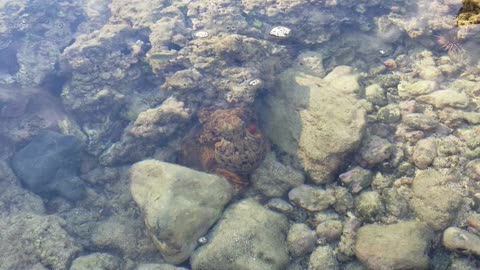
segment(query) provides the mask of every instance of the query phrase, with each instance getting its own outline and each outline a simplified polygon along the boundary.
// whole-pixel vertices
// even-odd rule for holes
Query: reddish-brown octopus
[[[264,158],[268,148],[268,142],[259,131],[253,113],[249,110],[244,108],[222,109],[209,108],[199,112],[198,117],[200,125],[185,139],[182,149],[182,154],[181,161],[184,165],[223,176],[238,188],[242,188],[248,184],[248,177],[250,173],[257,168]]]

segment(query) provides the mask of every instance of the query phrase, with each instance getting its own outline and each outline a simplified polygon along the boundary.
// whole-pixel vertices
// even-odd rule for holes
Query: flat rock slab
[[[133,165],[130,171],[131,189],[131,194],[145,216],[145,223],[157,247],[167,262],[178,265],[188,259],[197,245],[198,239],[206,234],[209,228],[221,217],[224,206],[229,202],[233,194],[233,190],[230,184],[225,179],[218,176],[197,171],[181,166],[154,160],[144,160]]]
[[[288,228],[288,223],[285,217],[272,211],[268,210],[253,200],[247,199],[234,205],[226,211],[222,219],[214,229],[210,237],[210,242],[196,251],[191,260],[192,270],[239,270],[243,269],[256,270],[276,270],[285,269],[288,259],[288,251],[286,241],[286,236]]]
[[[432,231],[428,226],[423,223],[411,221],[388,225],[367,225],[360,228],[357,235],[357,239],[355,247],[355,254],[358,259],[371,270],[417,269],[428,269],[429,263],[428,250],[430,247],[430,243],[434,236]]]

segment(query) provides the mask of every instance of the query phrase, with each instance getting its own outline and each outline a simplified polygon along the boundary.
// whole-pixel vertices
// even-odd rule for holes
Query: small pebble
[[[383,64],[384,64],[384,65],[387,69],[392,70],[397,68],[397,64],[394,59],[389,59],[385,60]]]
[[[209,36],[209,33],[206,31],[199,31],[195,32],[194,36],[198,38],[205,38]]]

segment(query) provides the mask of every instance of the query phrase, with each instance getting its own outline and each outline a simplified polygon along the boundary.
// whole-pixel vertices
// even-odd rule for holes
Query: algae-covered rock
[[[365,95],[367,100],[372,103],[376,105],[384,106],[388,103],[385,91],[380,85],[376,84],[368,85],[365,89]]]
[[[400,97],[410,97],[428,94],[434,91],[438,88],[438,84],[434,81],[426,80],[422,80],[412,83],[410,83],[404,82],[398,85],[398,92]]]
[[[360,218],[367,221],[372,222],[379,219],[383,215],[385,211],[385,207],[382,201],[381,197],[379,193],[375,191],[369,191],[367,192],[363,192],[356,198],[355,203],[355,208],[356,212]]]
[[[184,167],[154,160],[146,160],[134,164],[130,170],[131,188],[131,194],[145,216],[145,223],[156,245],[167,262],[177,264],[185,262],[197,245],[197,240],[206,234],[209,228],[220,218],[223,208],[232,197],[233,189],[225,179],[218,176],[197,171]]]
[[[425,169],[432,164],[434,160],[437,155],[437,148],[435,140],[432,138],[428,138],[418,141],[414,149],[413,156],[413,160],[416,166],[420,169]]]
[[[429,265],[429,261],[428,252],[430,248],[430,243],[433,238],[433,233],[430,228],[422,223],[414,221],[407,221],[391,225],[366,225],[360,228],[357,234],[357,239],[355,247],[355,254],[357,258],[371,270],[402,269],[427,269]]]
[[[306,224],[300,223],[296,223],[291,226],[288,232],[287,239],[288,248],[292,256],[296,257],[300,257],[305,255],[313,251],[317,238],[315,232],[309,228]]]
[[[480,1],[478,0],[462,0],[462,4],[463,4],[462,8],[459,10],[457,15],[456,20],[457,25],[463,25],[480,24]]]
[[[432,105],[436,108],[441,109],[445,107],[461,108],[465,108],[469,105],[470,99],[465,93],[459,92],[452,90],[447,89],[445,90],[439,90],[427,95],[423,95],[416,98],[416,100],[427,103]]]
[[[334,204],[336,200],[334,191],[332,189],[326,190],[319,188],[307,185],[301,185],[291,190],[288,194],[289,200],[293,202],[296,205],[305,209],[309,211],[320,211],[324,210],[328,208]]]
[[[357,105],[355,95],[359,88],[358,81],[358,75],[349,67],[341,66],[336,68],[323,79],[302,73],[294,69],[288,70],[280,75],[279,87],[271,92],[266,98],[261,108],[261,115],[265,133],[270,139],[284,151],[298,158],[312,180],[317,184],[331,181],[333,175],[342,164],[344,157],[358,146],[363,134],[365,123],[365,110]]]
[[[286,237],[288,226],[286,218],[279,214],[268,210],[253,200],[248,199],[239,202],[227,210],[211,234],[209,243],[196,250],[191,259],[192,270],[233,270],[238,269],[261,270],[277,270],[284,269],[288,262],[288,253],[286,241]]]
[[[122,260],[117,257],[107,253],[94,253],[87,255],[76,258],[72,263],[70,270],[89,270],[93,269],[104,270],[114,270],[121,269],[122,265]]]
[[[309,261],[308,270],[336,270],[340,269],[339,264],[335,256],[334,250],[329,246],[321,246],[316,248],[314,252],[311,255]]]
[[[438,171],[431,169],[427,170],[418,172],[413,181],[412,187],[414,196],[410,203],[418,218],[426,223],[435,230],[442,230],[449,226],[451,222],[455,217],[462,202],[462,196],[455,190],[448,186],[449,182],[455,182],[455,176],[449,175],[445,175]]]
[[[135,270],[188,270],[187,268],[179,267],[175,267],[174,265],[166,264],[155,264],[151,263],[149,264],[141,264],[136,267]]]

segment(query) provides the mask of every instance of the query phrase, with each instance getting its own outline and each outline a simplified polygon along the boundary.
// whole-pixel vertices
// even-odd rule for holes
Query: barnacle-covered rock
[[[462,7],[459,11],[457,15],[456,20],[457,25],[463,25],[480,24],[480,1],[476,0],[463,0],[462,2],[463,6]]]
[[[19,1],[8,0],[0,2],[0,53],[2,60],[0,64],[0,82],[6,84],[17,83],[26,86],[38,86],[46,79],[47,75],[55,70],[55,64],[58,60],[62,50],[72,41],[76,27],[84,18],[81,3],[71,0],[51,1],[27,0]]]

